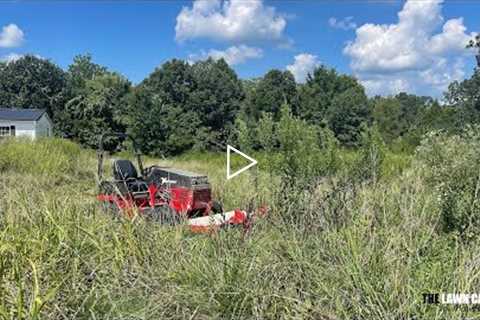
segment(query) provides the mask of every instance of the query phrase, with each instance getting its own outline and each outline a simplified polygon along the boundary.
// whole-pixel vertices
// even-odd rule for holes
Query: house
[[[53,123],[44,109],[26,109],[4,108],[0,108],[0,137],[11,136],[22,136],[34,138],[41,137],[47,137],[52,135]]]

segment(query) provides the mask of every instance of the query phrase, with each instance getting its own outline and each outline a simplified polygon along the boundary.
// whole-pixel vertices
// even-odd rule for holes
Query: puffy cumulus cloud
[[[353,17],[349,16],[342,19],[338,19],[334,17],[329,18],[328,22],[330,26],[330,27],[338,29],[348,30],[355,29],[357,28],[357,24],[353,21]]]
[[[264,40],[285,41],[283,33],[287,23],[285,17],[277,13],[274,7],[264,5],[262,0],[232,0],[228,1],[214,0],[196,0],[191,7],[183,7],[176,19],[176,40],[180,42],[191,39],[198,38],[205,38],[216,40],[235,42],[240,42]]]
[[[188,58],[188,62],[192,63],[199,60],[203,60],[209,57],[213,58],[214,60],[218,60],[222,58],[230,65],[234,65],[243,63],[249,59],[257,59],[263,57],[263,50],[259,48],[251,47],[244,45],[240,45],[238,46],[232,46],[223,51],[214,49],[209,50],[208,52],[204,51],[199,54],[191,54]]]
[[[311,54],[303,53],[295,56],[293,64],[287,66],[286,69],[294,75],[296,82],[301,83],[305,82],[308,74],[313,72],[315,68],[320,67],[320,62],[317,56]]]
[[[392,78],[386,79],[380,76],[374,76],[370,78],[361,81],[364,86],[369,93],[375,92],[376,94],[391,93],[408,92],[412,89],[409,84],[406,80],[401,78],[396,78],[398,79]]]
[[[472,32],[469,36],[466,32],[466,28],[463,23],[463,18],[461,18],[448,20],[443,27],[442,33],[435,35],[430,39],[429,44],[429,51],[434,54],[442,54],[452,52],[461,52],[465,50],[465,47],[469,40],[474,36]]]
[[[0,33],[0,47],[6,48],[17,47],[21,45],[23,43],[24,39],[24,33],[17,25],[13,24],[10,24],[3,27],[1,32]]]
[[[443,0],[422,1],[408,0],[398,15],[398,24],[382,25],[369,23],[356,28],[356,39],[348,43],[344,49],[344,53],[351,58],[351,67],[356,75],[366,87],[369,94],[389,94],[401,91],[408,91],[420,94],[430,94],[438,97],[447,87],[451,81],[462,79],[465,75],[464,69],[465,61],[470,52],[464,49],[469,40],[473,37],[474,33],[468,34],[462,18],[452,19],[445,22],[441,13]]]

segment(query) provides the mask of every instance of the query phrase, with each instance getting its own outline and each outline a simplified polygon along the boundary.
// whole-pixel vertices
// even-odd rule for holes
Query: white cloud
[[[312,54],[302,53],[294,57],[294,63],[291,65],[289,65],[285,68],[289,71],[294,75],[296,82],[301,83],[305,82],[308,74],[313,72],[315,68],[320,66],[320,62],[317,56]]]
[[[351,58],[351,67],[356,75],[366,87],[369,94],[390,94],[405,90],[419,94],[430,94],[438,97],[447,87],[451,81],[461,79],[465,76],[464,63],[470,53],[464,48],[474,34],[467,34],[462,18],[452,19],[445,22],[441,13],[443,0],[420,1],[408,0],[398,15],[398,23],[389,25],[365,24],[356,29],[356,38],[344,48],[344,53]]]
[[[10,24],[8,25],[3,27],[1,32],[0,33],[0,47],[8,48],[21,46],[20,45],[23,43],[24,39],[24,35],[23,31],[16,25],[14,24]]]
[[[259,48],[251,47],[244,45],[237,46],[232,46],[223,51],[221,50],[212,49],[207,52],[203,51],[199,54],[190,54],[188,60],[192,63],[199,60],[203,60],[209,57],[213,58],[214,60],[218,60],[222,58],[230,65],[234,65],[243,63],[249,59],[254,59],[263,57],[263,50]]]
[[[355,29],[357,28],[357,24],[353,21],[353,17],[349,16],[342,19],[338,19],[334,17],[329,18],[328,22],[331,27],[333,28],[347,30]]]
[[[466,28],[463,23],[463,18],[462,18],[448,20],[443,27],[442,33],[435,35],[430,39],[429,48],[430,52],[434,54],[442,54],[452,52],[460,52],[464,51],[466,45],[473,35],[474,34],[466,35]]]
[[[183,7],[176,19],[176,40],[180,42],[191,39],[198,38],[206,38],[214,40],[227,41],[238,43],[241,42],[266,40],[272,41],[285,41],[283,33],[287,23],[285,17],[277,13],[274,7],[268,6],[264,6],[262,0],[232,0],[228,1],[214,0],[195,0],[192,7]]]

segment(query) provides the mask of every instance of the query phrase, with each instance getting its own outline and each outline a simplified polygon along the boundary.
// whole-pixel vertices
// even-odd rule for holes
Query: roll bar
[[[105,133],[99,136],[99,141],[97,153],[98,165],[97,171],[98,179],[99,184],[103,179],[103,161],[105,152],[104,145],[106,138],[111,137],[115,137],[119,138],[128,139],[132,142],[133,150],[134,148],[134,154],[136,158],[138,167],[142,176],[144,175],[144,170],[140,151],[136,142],[133,137],[127,134],[123,133]]]

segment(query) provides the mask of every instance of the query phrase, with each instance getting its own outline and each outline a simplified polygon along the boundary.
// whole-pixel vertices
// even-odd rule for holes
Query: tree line
[[[471,123],[480,123],[480,58],[477,56],[478,66],[470,79],[452,83],[445,94],[444,104],[433,98],[403,93],[392,96],[367,98],[364,87],[352,76],[340,74],[335,70],[324,66],[317,67],[302,84],[296,83],[290,71],[270,70],[262,78],[242,80],[224,60],[209,59],[191,64],[175,58],[161,65],[139,84],[134,85],[122,75],[94,62],[90,55],[78,55],[65,71],[51,61],[28,55],[11,62],[0,62],[0,107],[46,109],[53,121],[56,135],[72,139],[87,147],[96,148],[99,134],[113,132],[127,132],[139,142],[143,152],[154,155],[174,155],[190,150],[216,150],[229,143],[256,150],[265,149],[273,150],[278,147],[279,123],[288,117],[309,128],[320,146],[325,141],[325,131],[341,145],[352,149],[362,143],[361,134],[373,126],[390,147],[411,151],[426,132],[437,129],[456,131]],[[112,138],[107,144],[108,149],[117,150],[124,146],[122,142]],[[478,36],[469,46],[480,49]]]

